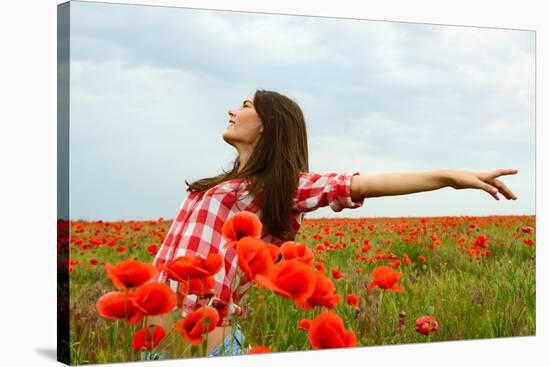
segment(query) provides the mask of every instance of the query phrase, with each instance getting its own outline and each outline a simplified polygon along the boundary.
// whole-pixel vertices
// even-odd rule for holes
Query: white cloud
[[[305,64],[316,62],[321,58],[327,61],[343,62],[338,55],[331,53],[329,48],[324,46],[322,34],[319,30],[319,20],[311,18],[303,18],[256,14],[249,14],[210,12],[205,11],[192,18],[192,24],[197,32],[207,39],[211,40],[227,51],[227,59],[245,59],[271,64]],[[190,25],[186,24],[184,28],[188,29]]]
[[[510,162],[523,168],[534,164],[534,36],[529,32],[460,27],[306,17],[86,3],[77,3],[72,17],[71,110],[75,209],[86,208],[91,217],[145,217],[152,212],[171,217],[185,194],[183,181],[216,174],[232,160],[236,151],[220,139],[227,122],[227,109],[235,107],[256,88],[276,89],[296,99],[304,111],[308,126],[311,171],[403,172],[451,167],[472,169]],[[502,212],[511,208],[521,213],[534,212],[534,201],[489,205],[474,194],[449,194],[445,191],[370,201],[367,212],[374,215],[444,213],[441,203],[451,199],[454,212]],[[534,174],[528,173],[516,179],[525,197],[534,192]],[[101,183],[109,181],[108,189]]]
[[[388,172],[397,171],[408,171],[422,169],[426,166],[426,163],[421,161],[412,159],[404,156],[395,158],[385,157],[385,152],[377,151],[375,146],[370,143],[368,137],[362,141],[358,136],[346,135],[331,135],[329,136],[314,136],[309,138],[310,154],[310,167],[311,171],[328,172],[345,172],[358,171],[362,173]]]

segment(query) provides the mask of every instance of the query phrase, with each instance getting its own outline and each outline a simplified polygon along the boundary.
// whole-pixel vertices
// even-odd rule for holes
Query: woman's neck
[[[250,156],[250,152],[246,151],[244,152],[240,152],[239,157],[239,165],[237,173],[240,173],[245,166]]]

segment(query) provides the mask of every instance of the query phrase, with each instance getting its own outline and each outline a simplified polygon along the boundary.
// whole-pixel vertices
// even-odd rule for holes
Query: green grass
[[[295,240],[306,244],[316,252],[316,259],[323,259],[329,278],[332,267],[337,267],[345,274],[344,278],[334,281],[342,300],[333,310],[343,319],[347,329],[355,331],[358,346],[397,344],[427,342],[428,338],[414,331],[417,317],[433,313],[439,324],[439,330],[429,336],[429,342],[531,335],[535,335],[535,258],[536,246],[526,246],[522,241],[527,238],[535,239],[535,234],[521,233],[521,225],[535,226],[535,216],[511,216],[507,217],[486,217],[426,218],[427,232],[423,233],[420,218],[386,218],[349,220],[305,221]],[[97,363],[136,360],[138,356],[129,349],[130,331],[120,324],[118,334],[114,335],[114,321],[101,318],[94,307],[97,299],[114,288],[101,265],[86,267],[89,256],[112,264],[131,256],[148,263],[153,259],[144,249],[151,243],[160,244],[159,238],[167,231],[169,222],[144,225],[141,239],[121,240],[113,247],[99,246],[92,255],[89,248],[82,254],[75,248],[70,258],[80,260],[81,264],[74,267],[70,282],[71,328],[71,359],[73,364]],[[323,310],[318,308],[305,312],[298,310],[292,301],[260,288],[251,288],[241,304],[251,309],[249,316],[239,320],[248,345],[267,345],[275,352],[311,349],[306,331],[296,329],[299,319],[312,319]],[[381,253],[394,253],[403,263],[396,269],[404,274],[399,284],[405,289],[401,292],[385,292],[381,306],[382,290],[377,288],[367,293],[367,288],[372,280],[371,272],[376,266],[389,264],[385,259],[369,262],[379,246]],[[465,247],[469,248],[480,234],[487,236],[490,256],[472,257],[459,244],[459,237],[466,238]],[[173,334],[174,358],[190,357],[200,355],[200,349],[190,347],[177,336]],[[360,300],[360,311],[356,317],[356,310],[345,302],[347,293],[355,293]],[[317,252],[316,247],[326,241],[335,244],[341,240],[347,247]],[[372,248],[367,254],[360,253],[363,239],[368,239]],[[442,244],[430,250],[430,235],[436,235]],[[115,337],[117,347],[109,354],[109,336]],[[402,238],[416,231],[415,240],[407,244]],[[83,224],[88,232],[106,225]],[[121,253],[114,251],[118,245],[128,246],[128,251]],[[329,225],[333,232],[327,236],[319,229]],[[406,266],[402,256],[406,253],[413,262]],[[367,224],[373,224],[377,233],[371,233],[367,228]],[[356,259],[356,253],[369,256],[367,260]],[[311,237],[317,231],[324,237],[318,240]],[[339,229],[346,233],[342,238],[334,235]],[[425,264],[417,260],[420,255],[427,257]],[[76,236],[86,240],[87,231]],[[138,242],[138,247],[130,248],[130,242]],[[404,315],[404,324],[400,325],[400,313]],[[364,269],[361,273],[356,272],[357,267]],[[514,236],[514,231],[519,234],[518,240]],[[351,236],[358,240],[351,243]]]

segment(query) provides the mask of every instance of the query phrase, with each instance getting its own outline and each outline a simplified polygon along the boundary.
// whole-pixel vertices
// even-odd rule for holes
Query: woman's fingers
[[[500,176],[507,175],[515,174],[519,171],[516,169],[501,169],[491,172],[489,176],[492,178],[495,178]]]
[[[492,182],[493,186],[494,186],[498,188],[500,193],[507,199],[509,200],[511,199],[516,201],[517,197],[502,181],[496,179]]]
[[[497,200],[500,200],[496,193],[500,192],[506,199],[511,200],[509,199],[516,200],[517,196],[501,181],[496,179],[496,177],[507,175],[515,174],[519,171],[516,169],[499,169],[486,174],[482,174],[478,176],[487,186],[483,185],[480,188],[486,191]]]
[[[495,198],[497,200],[499,200],[499,197],[497,196],[498,190],[497,188],[485,182],[481,181],[480,182],[480,189],[481,189],[485,191]]]
[[[516,174],[519,171],[516,169],[498,169],[488,174],[485,179],[482,179],[484,182],[489,184],[496,188],[506,199],[511,200],[517,200],[517,196],[501,181],[495,178],[506,175]],[[495,199],[499,200],[498,196],[490,192],[490,193]]]

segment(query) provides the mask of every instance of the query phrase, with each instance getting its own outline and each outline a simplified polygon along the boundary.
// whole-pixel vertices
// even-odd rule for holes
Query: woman
[[[224,258],[224,266],[215,276],[216,283],[213,289],[213,296],[207,301],[225,313],[215,330],[208,335],[207,350],[208,355],[218,355],[231,344],[234,349],[224,354],[240,354],[243,337],[237,325],[231,327],[231,315],[242,313],[237,301],[250,286],[250,280],[239,272],[234,248],[224,248],[225,240],[221,234],[222,224],[235,213],[245,210],[256,213],[263,223],[262,239],[266,242],[277,244],[293,239],[300,226],[304,213],[327,205],[337,212],[345,208],[356,208],[361,207],[365,198],[406,194],[434,190],[449,186],[458,189],[472,188],[485,191],[499,201],[498,192],[508,200],[517,198],[498,177],[517,173],[516,169],[509,169],[478,173],[455,170],[440,170],[427,172],[374,174],[344,173],[331,173],[325,174],[309,173],[306,125],[301,109],[294,101],[274,91],[257,90],[254,95],[244,101],[241,107],[228,111],[229,122],[222,138],[237,150],[238,154],[231,170],[214,177],[199,180],[187,185],[190,193],[180,209],[159,252],[154,260],[155,264],[168,263],[177,257],[199,255],[206,258],[211,252],[218,253]],[[196,298],[188,295],[183,302],[184,316],[196,306]],[[149,322],[170,327],[168,317],[151,318]],[[166,276],[162,273],[156,281],[166,281]],[[237,288],[232,284],[236,278],[241,280]],[[175,291],[177,284],[170,280],[171,286]]]

